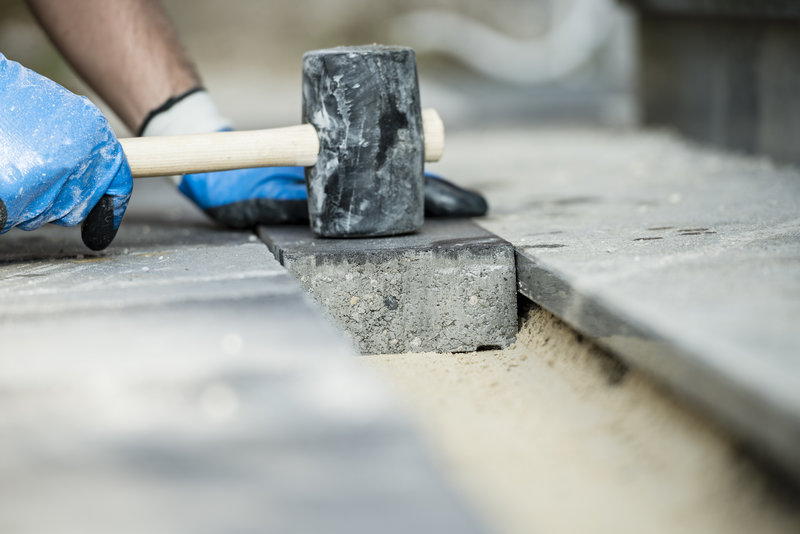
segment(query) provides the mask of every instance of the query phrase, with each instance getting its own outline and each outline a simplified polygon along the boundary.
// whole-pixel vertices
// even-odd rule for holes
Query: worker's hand
[[[16,226],[24,230],[33,230],[49,222],[65,226],[73,226],[83,221],[82,236],[84,243],[93,250],[101,250],[110,244],[118,229],[132,191],[132,177],[120,145],[99,109],[86,99],[71,93],[57,84],[0,55],[0,234]]]
[[[303,167],[279,167],[273,168],[250,169],[187,175],[180,182],[179,189],[219,224],[232,228],[248,228],[261,224],[299,224],[308,222],[307,195]],[[425,174],[425,215],[431,217],[468,217],[485,215],[488,204],[480,194],[463,189],[433,174]]]

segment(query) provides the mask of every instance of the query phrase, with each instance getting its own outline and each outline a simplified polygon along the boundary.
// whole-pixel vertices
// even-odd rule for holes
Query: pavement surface
[[[121,521],[132,531],[220,530],[329,531],[481,531],[479,523],[454,493],[390,395],[353,359],[354,349],[253,234],[218,230],[162,181],[138,182],[134,202],[116,244],[100,255],[86,252],[75,229],[49,228],[33,233],[13,232],[0,238],[0,332],[8,349],[0,355],[0,391],[8,408],[0,414],[0,494],[9,505],[0,509],[0,525],[10,531],[37,532],[59,525],[62,532],[118,529]],[[446,157],[431,169],[488,195],[493,210],[477,223],[515,247],[519,291],[693,403],[787,473],[798,474],[798,341],[799,298],[798,171],[764,161],[716,152],[685,143],[666,133],[559,127],[537,129],[509,127],[451,134]],[[657,503],[658,484],[648,490]],[[523,408],[525,421],[535,414]]]
[[[775,166],[768,161],[727,154],[689,144],[665,133],[561,128],[526,129],[510,128],[453,135],[440,173],[487,192],[494,210],[479,224],[516,246],[519,291],[622,357],[625,361],[646,371],[707,411],[759,451],[800,477],[800,270],[800,171]],[[472,156],[490,146],[491,160]]]
[[[0,238],[0,395],[3,407],[0,411],[0,527],[3,532],[293,532],[482,532],[482,528],[444,480],[429,453],[380,381],[357,365],[352,347],[253,234],[218,230],[163,181],[137,182],[131,207],[116,242],[104,253],[90,253],[80,244],[79,230],[51,227],[32,233],[14,231]]]

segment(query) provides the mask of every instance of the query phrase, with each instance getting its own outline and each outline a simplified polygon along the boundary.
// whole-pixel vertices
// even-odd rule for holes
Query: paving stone
[[[317,238],[305,227],[261,227],[258,232],[278,259],[328,312],[352,339],[362,353],[398,353],[411,351],[462,352],[488,347],[506,347],[514,340],[517,328],[514,252],[509,243],[465,220],[428,220],[420,231],[414,234],[387,238],[355,239],[333,239]]]
[[[496,211],[480,224],[516,246],[520,292],[620,354],[625,361],[649,371],[728,425],[747,442],[800,477],[800,217],[800,172],[789,167],[778,167],[765,160],[752,159],[703,149],[664,134],[572,129],[484,132],[451,137],[449,156],[454,165],[440,170],[476,187],[482,181]],[[494,152],[492,162],[469,160],[477,150]]]
[[[78,229],[49,228],[29,234],[18,232],[0,237],[0,437],[0,529],[4,532],[117,532],[121,533],[288,532],[482,532],[480,525],[447,484],[415,432],[380,382],[359,366],[352,347],[254,235],[216,230],[169,189],[154,182],[137,186],[134,202],[117,242],[104,253],[90,253],[81,247]]]

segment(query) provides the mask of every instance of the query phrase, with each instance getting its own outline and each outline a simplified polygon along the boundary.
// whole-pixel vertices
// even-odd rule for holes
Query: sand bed
[[[507,350],[454,355],[412,354],[362,357],[398,389],[456,484],[499,532],[514,533],[545,532],[666,532],[743,533],[800,532],[800,513],[797,494],[766,474],[735,442],[636,371],[631,371],[542,309],[529,310],[515,346]]]

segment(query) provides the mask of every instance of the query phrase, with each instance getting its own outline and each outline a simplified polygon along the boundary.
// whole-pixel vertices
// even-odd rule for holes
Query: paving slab
[[[429,453],[381,383],[358,365],[351,345],[253,234],[218,230],[162,182],[138,183],[131,208],[116,242],[104,253],[90,253],[80,245],[79,230],[51,227],[33,233],[13,232],[0,237],[0,405],[0,530],[7,532],[242,532],[482,532],[482,528],[440,474]]]
[[[520,292],[619,354],[625,361],[645,369],[715,416],[750,444],[800,477],[800,188],[800,172],[789,167],[777,167],[766,160],[741,157],[687,144],[665,133],[570,129],[488,131],[450,136],[449,163],[438,170],[486,191],[495,210],[480,225],[515,244]],[[491,150],[493,159],[484,162],[470,155]]]
[[[328,239],[315,237],[308,228],[297,226],[260,227],[259,233],[277,258],[300,282],[352,339],[359,351],[368,354],[414,352],[465,352],[488,348],[505,348],[514,341],[517,329],[517,319],[514,254],[510,244],[467,220],[427,220],[422,229],[413,234],[393,237],[356,239]]]

